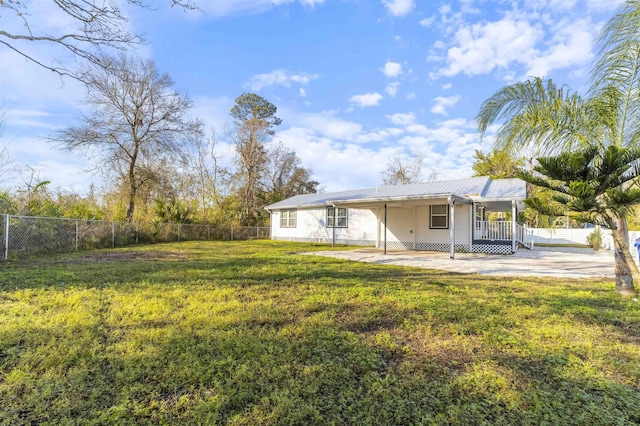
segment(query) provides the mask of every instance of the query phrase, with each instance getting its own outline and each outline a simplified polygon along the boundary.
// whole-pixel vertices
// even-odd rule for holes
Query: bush
[[[599,251],[602,247],[602,233],[599,227],[596,227],[594,231],[588,235],[587,240],[587,244],[596,251]]]

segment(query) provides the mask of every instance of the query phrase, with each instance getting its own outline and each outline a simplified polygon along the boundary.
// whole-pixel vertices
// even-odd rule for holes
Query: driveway
[[[386,264],[452,271],[460,273],[473,273],[502,276],[540,276],[574,278],[614,277],[614,257],[612,251],[601,251],[595,252],[590,249],[564,248],[542,248],[534,250],[520,249],[515,255],[490,255],[474,253],[455,253],[455,259],[450,259],[449,253],[416,251],[388,251],[387,255],[382,254],[382,250],[373,248],[313,252],[305,254],[324,256],[363,262]]]

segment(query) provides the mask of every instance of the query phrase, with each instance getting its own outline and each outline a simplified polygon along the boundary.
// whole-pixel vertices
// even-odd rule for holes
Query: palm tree
[[[565,86],[558,86],[551,80],[536,78],[506,86],[498,91],[483,103],[476,118],[480,135],[484,135],[495,122],[503,122],[496,134],[496,147],[520,151],[527,149],[531,151],[531,158],[537,158],[540,154],[555,155],[571,151],[597,148],[599,158],[604,156],[610,147],[634,148],[640,145],[640,34],[640,1],[633,0],[624,3],[606,25],[597,41],[598,59],[592,73],[592,84],[587,96],[583,97]],[[625,266],[628,249],[628,238],[626,218],[627,208],[613,209],[611,229],[622,237],[620,241],[616,241],[616,271],[621,271],[628,267],[637,275],[635,263]],[[630,190],[638,185],[635,178],[624,182],[620,190]]]

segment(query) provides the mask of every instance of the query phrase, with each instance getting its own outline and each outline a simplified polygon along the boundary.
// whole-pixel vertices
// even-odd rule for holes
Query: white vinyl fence
[[[0,250],[1,260],[26,257],[33,255],[82,250],[125,246],[139,243],[170,242],[193,240],[233,240],[266,239],[270,238],[270,227],[237,227],[233,228],[204,224],[148,223],[134,223],[109,221],[0,215],[0,241],[2,245]]]
[[[551,228],[527,228],[531,233],[535,244],[587,244],[587,238],[594,230],[594,228],[563,229]],[[610,250],[614,249],[613,239],[610,230],[606,229],[601,229],[603,241],[602,243],[603,249]],[[635,239],[640,238],[640,231],[629,231],[629,244],[631,253],[635,255],[637,252],[634,246]]]
[[[539,244],[587,244],[587,237],[596,229],[592,228],[578,228],[574,229],[570,228],[526,228],[532,233],[532,237],[536,245]],[[613,250],[613,242],[610,230],[601,229],[603,242],[603,248],[609,250]],[[633,239],[629,241],[633,244]]]

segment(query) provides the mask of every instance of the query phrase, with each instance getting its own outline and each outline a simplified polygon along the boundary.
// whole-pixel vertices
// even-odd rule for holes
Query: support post
[[[75,222],[75,250],[78,251],[79,230],[79,225],[77,219]]]
[[[112,248],[116,247],[115,246],[115,222],[112,221]]]
[[[512,222],[511,226],[512,228],[511,232],[512,242],[512,253],[515,253],[517,250],[516,232],[517,216],[517,204],[515,200],[512,200]]]
[[[450,212],[450,258],[455,260],[455,204],[455,200],[451,197],[449,198]]]
[[[387,204],[385,204],[384,207],[384,253],[386,256],[387,252]]]
[[[9,215],[5,213],[4,218],[4,253],[3,260],[7,261],[8,259],[9,243]]]

